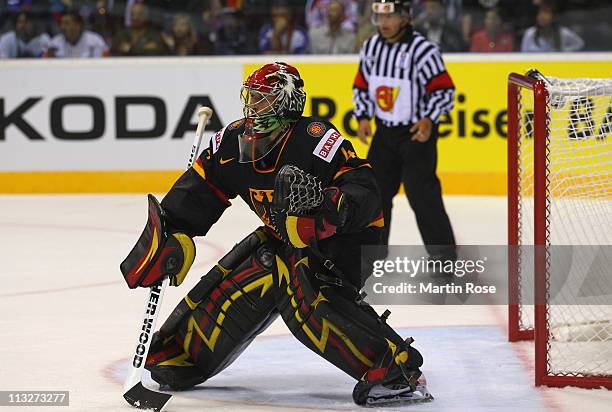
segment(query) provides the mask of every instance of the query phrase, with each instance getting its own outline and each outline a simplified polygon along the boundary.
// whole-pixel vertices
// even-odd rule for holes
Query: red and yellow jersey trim
[[[355,167],[349,166],[344,166],[339,169],[334,176],[332,180],[333,181],[334,181],[341,176],[347,172],[361,168],[370,168],[371,170],[372,166],[368,163],[367,162]]]
[[[201,158],[198,158],[194,164],[193,164],[192,168],[207,184],[211,190],[215,195],[223,204],[227,205],[231,205],[228,196],[215,185],[206,178],[206,175]]]
[[[206,175],[200,158],[198,158],[192,167],[195,172],[202,177],[202,179],[206,180]]]
[[[378,216],[372,221],[366,226],[368,227],[384,227],[384,217],[382,212],[380,212]]]

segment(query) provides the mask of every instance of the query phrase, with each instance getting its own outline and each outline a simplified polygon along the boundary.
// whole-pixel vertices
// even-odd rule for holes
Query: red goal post
[[[508,334],[510,342],[535,339],[535,384],[559,387],[574,386],[589,388],[605,387],[612,388],[612,307],[603,304],[590,306],[581,304],[557,305],[550,302],[549,289],[555,266],[551,253],[552,245],[589,245],[598,243],[556,233],[565,224],[573,226],[594,201],[601,213],[612,212],[612,152],[609,132],[610,124],[603,124],[598,131],[578,110],[584,106],[589,115],[603,113],[604,122],[612,120],[612,79],[546,79],[542,76],[529,77],[513,73],[508,76],[508,258],[509,293]],[[573,164],[583,161],[576,170],[597,172],[578,176],[573,183],[555,182],[561,174],[557,171],[565,166],[573,174]],[[611,232],[600,244],[611,245],[612,226],[606,215],[586,222],[584,227],[595,224],[602,230]],[[586,127],[579,128],[572,122],[570,128],[560,127],[561,121],[586,122]],[[593,191],[586,183],[594,174],[597,178],[597,190]],[[562,192],[558,187],[573,184],[570,209],[566,186]],[[612,270],[599,275],[604,282],[612,283]],[[561,164],[569,156],[574,156],[572,166]]]

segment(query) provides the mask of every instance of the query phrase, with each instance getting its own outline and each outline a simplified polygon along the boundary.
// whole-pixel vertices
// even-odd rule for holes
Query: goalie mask
[[[288,128],[289,123],[299,120],[303,112],[306,98],[303,88],[304,84],[296,68],[284,63],[272,63],[263,66],[251,74],[244,83],[241,92],[241,98],[243,106],[243,113],[246,120],[244,133],[239,137],[240,162],[250,162],[259,160],[269,153],[283,137]]]

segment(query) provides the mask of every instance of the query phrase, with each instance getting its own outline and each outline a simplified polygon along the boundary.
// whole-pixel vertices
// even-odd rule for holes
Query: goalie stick
[[[135,408],[152,410],[158,412],[163,411],[171,399],[172,395],[151,390],[142,385],[142,376],[153,333],[155,329],[157,319],[165,290],[171,280],[167,276],[160,285],[155,286],[150,289],[141,328],[132,362],[132,366],[125,381],[123,389],[123,396],[127,402]],[[198,112],[199,120],[187,166],[187,170],[192,166],[198,154],[206,124],[212,115],[212,110],[208,107],[201,107]]]

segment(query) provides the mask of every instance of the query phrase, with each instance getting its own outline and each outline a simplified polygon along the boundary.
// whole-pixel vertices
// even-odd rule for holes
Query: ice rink
[[[0,251],[1,261],[0,320],[2,333],[0,343],[0,390],[70,390],[70,408],[53,407],[1,408],[10,412],[19,410],[128,411],[133,409],[122,399],[122,385],[138,331],[147,291],[128,289],[119,271],[119,264],[138,238],[146,219],[146,199],[145,195],[12,196],[2,195],[0,199]],[[413,336],[425,359],[424,372],[435,401],[427,404],[404,406],[404,411],[612,411],[612,391],[598,390],[533,388],[533,343],[509,344],[506,339],[506,308],[502,306],[393,306],[389,323],[398,328],[403,336]],[[351,393],[354,381],[319,358],[294,339],[280,319],[257,339],[233,365],[195,390],[177,393],[167,411],[203,411],[364,410],[352,404]],[[189,276],[181,287],[168,289],[163,302],[162,321],[177,302],[231,246],[260,224],[238,198],[206,238],[197,240],[198,256]],[[506,244],[506,198],[449,196],[445,201],[459,244]],[[391,244],[419,244],[420,240],[412,214],[404,197],[396,197]]]

